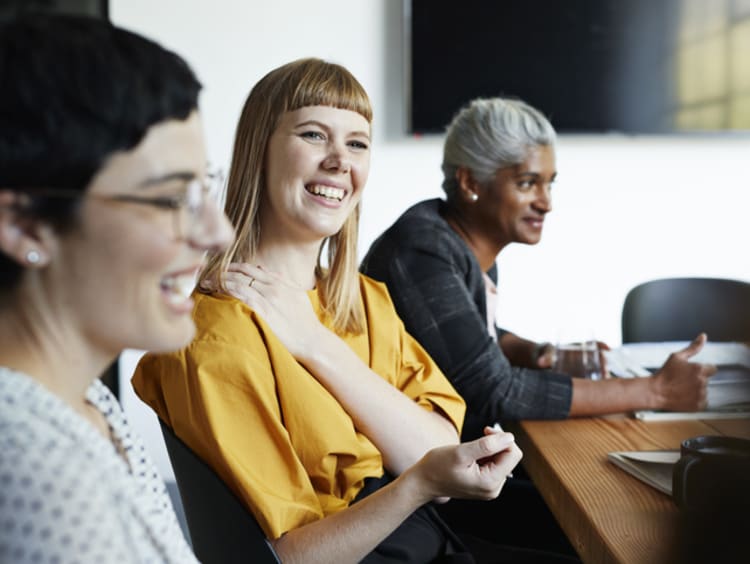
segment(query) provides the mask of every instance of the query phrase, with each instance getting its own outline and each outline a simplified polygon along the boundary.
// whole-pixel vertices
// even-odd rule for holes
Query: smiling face
[[[205,250],[224,248],[232,239],[231,227],[214,202],[208,203],[192,224],[189,233],[178,236],[175,230],[175,214],[182,212],[129,202],[108,200],[106,196],[129,195],[144,198],[182,195],[191,179],[202,178],[205,173],[205,149],[199,116],[194,112],[186,121],[168,121],[152,126],[143,139],[134,149],[113,155],[94,178],[80,207],[76,228],[57,237],[48,267],[40,272],[55,305],[65,307],[66,319],[74,321],[85,338],[103,351],[119,353],[125,347],[158,351],[175,349],[187,344],[195,333],[191,317],[192,301],[189,297],[193,278],[201,265]]]
[[[369,173],[370,153],[370,123],[357,112],[325,106],[309,106],[283,114],[276,129],[269,140],[265,164],[265,189],[260,212],[261,230],[264,239],[285,240],[316,243],[338,232],[359,201]]]
[[[530,147],[523,162],[517,165],[499,169],[493,179],[479,189],[478,198],[475,207],[475,225],[501,247],[514,242],[529,244],[537,244],[541,238],[544,219],[547,213],[551,211],[551,186],[556,176],[555,155],[553,146],[542,145]]]

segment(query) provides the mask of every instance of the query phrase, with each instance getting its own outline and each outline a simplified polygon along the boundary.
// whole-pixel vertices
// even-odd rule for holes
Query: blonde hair
[[[232,262],[251,262],[256,254],[261,236],[259,213],[262,192],[265,188],[263,169],[268,143],[283,114],[308,106],[320,105],[355,111],[372,123],[372,109],[366,92],[353,75],[342,66],[313,58],[307,58],[294,61],[270,71],[253,87],[245,103],[237,126],[232,161],[229,173],[225,210],[237,233],[235,243],[222,253],[212,256],[201,274],[201,279],[220,279],[219,275]],[[325,313],[331,318],[335,332],[359,334],[364,330],[364,313],[360,304],[356,250],[357,246],[360,203],[345,221],[340,231],[322,242],[315,271],[318,291]],[[326,255],[328,268],[324,268],[321,259]]]

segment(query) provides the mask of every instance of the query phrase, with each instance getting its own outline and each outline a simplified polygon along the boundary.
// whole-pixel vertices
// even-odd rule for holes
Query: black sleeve
[[[386,283],[397,310],[408,330],[429,353],[467,403],[467,414],[462,437],[467,440],[481,436],[483,427],[503,419],[552,419],[568,417],[573,387],[570,378],[560,374],[511,366],[498,345],[488,334],[484,313],[479,311],[466,280],[470,268],[465,262],[472,259],[449,237],[432,231],[419,236],[399,237],[396,245],[384,239],[377,241],[362,266],[364,273]]]

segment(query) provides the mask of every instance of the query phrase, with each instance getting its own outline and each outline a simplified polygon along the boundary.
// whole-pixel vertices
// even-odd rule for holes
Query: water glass
[[[595,339],[585,340],[586,341],[558,343],[555,350],[555,361],[553,365],[554,371],[564,373],[574,377],[596,380],[602,380],[602,371],[598,346]]]

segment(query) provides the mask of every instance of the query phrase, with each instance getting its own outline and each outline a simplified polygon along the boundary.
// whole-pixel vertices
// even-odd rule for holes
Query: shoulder
[[[385,283],[376,280],[364,274],[359,273],[360,293],[367,318],[371,321],[377,317],[379,323],[383,323],[386,318],[393,318],[394,322],[400,323],[401,321],[397,313],[388,288]]]
[[[135,375],[146,371],[150,372],[185,373],[216,367],[226,368],[230,366],[268,364],[269,349],[284,348],[268,325],[257,312],[238,299],[224,294],[204,294],[196,292],[193,296],[195,301],[193,316],[196,330],[193,338],[187,346],[175,352],[156,353],[152,352],[145,354],[140,361]]]
[[[56,527],[55,522],[79,518],[87,508],[102,509],[112,500],[105,499],[107,477],[101,474],[101,461],[93,457],[92,450],[82,444],[68,427],[71,422],[62,418],[58,421],[54,416],[38,416],[32,411],[4,410],[0,422],[0,497],[11,511],[18,526],[23,526],[27,517],[38,530],[45,525]]]
[[[190,344],[179,352],[154,355],[150,354],[145,356],[165,358],[172,356],[181,357],[188,353],[192,354],[197,351],[211,350],[218,346],[234,351],[252,348],[254,344],[262,344],[265,325],[261,318],[249,307],[241,301],[233,297],[221,294],[204,294],[196,292],[192,295],[195,302],[193,313],[193,318],[196,330],[195,335]]]
[[[365,274],[358,273],[360,291],[362,298],[369,301],[374,300],[386,301],[390,302],[390,297],[387,288],[385,284],[372,278]]]
[[[441,209],[444,203],[441,199],[432,199],[419,202],[412,206],[403,213],[385,233],[395,235],[401,235],[427,233],[439,234],[445,233],[450,229],[441,214]]]
[[[220,294],[204,294],[196,292],[194,296],[195,304],[193,312],[193,316],[196,326],[196,341],[207,338],[231,341],[236,339],[238,333],[252,325],[253,311],[241,301],[233,297]]]
[[[375,314],[381,315],[392,312],[395,316],[395,307],[387,287],[385,283],[376,280],[364,274],[360,273],[359,278],[360,293],[367,317],[371,317]]]
[[[193,314],[196,330],[193,340],[185,348],[172,352],[149,352],[141,358],[133,376],[132,383],[139,397],[163,416],[166,402],[164,388],[171,386],[179,387],[186,374],[209,373],[215,370],[229,377],[241,373],[244,366],[268,363],[267,341],[263,323],[253,310],[237,299],[222,295],[208,295],[195,292],[194,296],[195,304]]]
[[[417,255],[425,255],[451,262],[459,260],[470,252],[467,246],[442,217],[440,210],[444,204],[442,200],[434,199],[421,202],[411,207],[371,245],[363,262],[364,272],[374,272],[379,279],[381,271],[393,268],[394,262],[409,260]]]
[[[38,466],[40,471],[48,460],[52,460],[61,452],[75,454],[76,434],[72,427],[82,424],[80,417],[59,398],[31,378],[20,373],[4,372],[0,378],[0,467],[6,470],[20,471]]]

